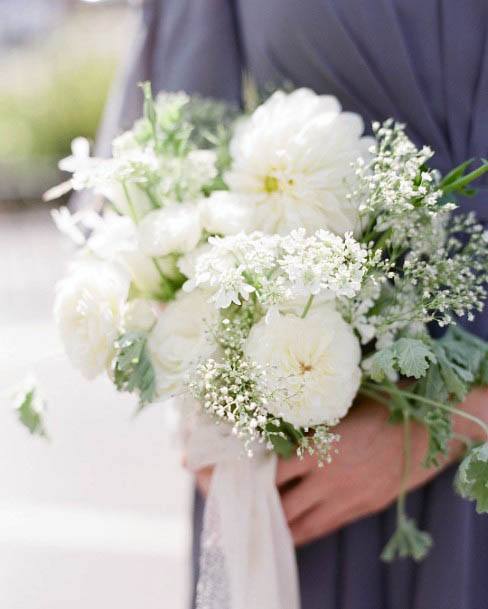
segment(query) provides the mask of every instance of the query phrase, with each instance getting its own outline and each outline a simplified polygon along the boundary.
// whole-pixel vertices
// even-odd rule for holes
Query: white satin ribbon
[[[275,482],[277,457],[259,446],[251,459],[244,454],[242,442],[232,435],[227,428],[201,415],[187,436],[187,457],[190,468],[195,471],[211,464],[215,467],[206,503],[201,541],[200,576],[197,588],[197,609],[300,609],[298,577],[294,546],[282,508]]]

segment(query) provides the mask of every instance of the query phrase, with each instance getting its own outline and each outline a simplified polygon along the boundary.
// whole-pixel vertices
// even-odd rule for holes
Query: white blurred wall
[[[150,408],[133,419],[134,399],[117,393],[105,378],[89,384],[71,367],[62,355],[50,317],[54,282],[61,274],[71,251],[64,238],[57,234],[45,209],[39,210],[0,214],[0,393],[20,380],[28,372],[35,373],[50,405],[46,420],[50,442],[31,437],[17,422],[5,397],[0,398],[0,608],[8,609],[184,609],[187,605],[188,571],[190,481],[181,467],[178,447],[167,426],[162,408]]]

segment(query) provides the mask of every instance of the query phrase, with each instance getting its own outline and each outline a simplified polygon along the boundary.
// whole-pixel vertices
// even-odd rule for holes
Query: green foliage
[[[394,345],[395,352],[398,362],[398,367],[401,373],[406,376],[418,379],[425,375],[429,367],[429,362],[435,361],[435,357],[431,350],[422,340],[409,338],[400,338]]]
[[[155,399],[156,395],[156,384],[155,373],[147,348],[147,335],[142,332],[131,331],[124,334],[116,340],[116,355],[114,361],[114,383],[119,391],[134,392],[138,394],[141,408]]]
[[[154,99],[150,83],[146,82],[140,84],[144,97],[144,118],[136,123],[135,128],[136,139],[143,145],[152,139],[156,150],[160,153],[178,157],[187,155],[190,150],[197,149],[213,148],[217,153],[218,167],[221,171],[227,167],[230,159],[228,149],[231,132],[230,128],[238,114],[237,109],[233,106],[220,101],[201,97],[197,95],[187,96],[183,94],[162,94]],[[210,189],[215,188],[210,185]]]
[[[488,355],[488,343],[487,343],[458,327],[451,327],[441,339],[432,343],[439,367],[439,372],[448,393],[460,401],[464,399],[474,384],[487,384],[485,368]]]
[[[373,380],[380,382],[385,379],[394,380],[396,372],[408,377],[413,377],[418,379],[424,376],[429,368],[430,363],[435,361],[435,356],[427,343],[420,339],[408,338],[401,338],[391,345],[373,355],[370,361],[370,375]]]
[[[449,443],[452,437],[452,418],[449,412],[439,409],[434,409],[423,406],[421,409],[422,416],[418,417],[424,423],[427,428],[429,436],[428,448],[424,461],[424,467],[440,466],[439,455],[448,455]]]
[[[476,502],[476,509],[478,513],[488,513],[488,442],[487,442],[470,450],[459,467],[455,482],[455,487],[458,493],[463,497]]]
[[[33,435],[38,435],[42,437],[46,437],[46,434],[42,416],[42,412],[44,405],[43,399],[39,396],[37,388],[32,386],[19,398],[16,408],[19,420]]]
[[[280,456],[287,459],[296,454],[297,448],[303,436],[303,432],[286,421],[280,420],[279,423],[269,421],[266,425],[266,431],[269,439],[273,446],[274,451]]]
[[[463,196],[472,196],[476,193],[476,189],[468,187],[471,183],[479,178],[488,171],[488,161],[484,158],[479,167],[468,173],[466,173],[469,167],[474,161],[474,159],[469,159],[456,167],[442,179],[440,186],[445,195],[453,193],[457,193]]]
[[[389,380],[395,380],[397,375],[395,368],[395,359],[393,350],[389,347],[376,352],[369,361],[369,374],[372,379],[378,382],[382,382],[385,378]]]
[[[291,440],[287,437],[278,433],[272,432],[268,432],[269,439],[273,446],[273,450],[275,451],[277,455],[286,459],[291,458],[296,452],[296,447]]]
[[[394,533],[383,550],[380,558],[386,562],[391,562],[398,557],[403,558],[408,557],[412,558],[416,561],[421,561],[427,554],[432,546],[432,537],[426,532],[420,531],[417,526],[415,520],[401,517]]]

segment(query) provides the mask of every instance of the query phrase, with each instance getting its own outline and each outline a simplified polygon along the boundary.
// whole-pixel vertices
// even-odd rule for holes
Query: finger
[[[293,487],[285,491],[281,496],[283,510],[287,521],[289,525],[295,520],[299,518],[312,509],[324,499],[324,490],[321,486],[323,480],[312,475],[304,478]]]
[[[291,523],[290,530],[295,546],[299,546],[303,545],[330,534],[346,524],[354,520],[354,516],[349,510],[345,511],[339,511],[332,509],[326,504],[319,504]]]
[[[276,483],[279,487],[287,483],[296,478],[301,477],[310,471],[311,469],[316,467],[316,463],[308,454],[302,458],[296,457],[288,459],[279,459],[276,474]]]

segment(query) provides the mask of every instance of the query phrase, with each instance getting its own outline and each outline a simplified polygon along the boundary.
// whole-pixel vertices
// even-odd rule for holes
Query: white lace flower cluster
[[[271,305],[322,294],[332,298],[341,296],[352,297],[360,288],[368,264],[368,252],[349,234],[342,238],[322,229],[308,237],[304,229],[298,229],[283,237],[276,235],[267,235],[257,232],[247,235],[243,233],[230,237],[210,239],[211,249],[197,257],[193,276],[183,287],[189,291],[197,287],[212,291],[211,299],[217,307],[225,309],[232,303],[239,305],[254,293],[262,304]]]
[[[427,164],[434,154],[433,150],[427,146],[418,149],[405,133],[405,126],[389,119],[382,124],[374,122],[373,129],[377,142],[371,149],[372,157],[369,162],[363,158],[358,159],[356,166],[356,175],[358,179],[358,188],[348,194],[348,199],[360,201],[359,212],[363,218],[374,218],[376,233],[390,231],[384,243],[404,244],[417,241],[422,238],[418,231],[420,218],[428,218],[424,223],[427,228],[431,228],[431,219],[440,213],[444,215],[456,208],[455,204],[442,202],[442,191],[439,185],[439,175],[437,171],[427,168]]]

